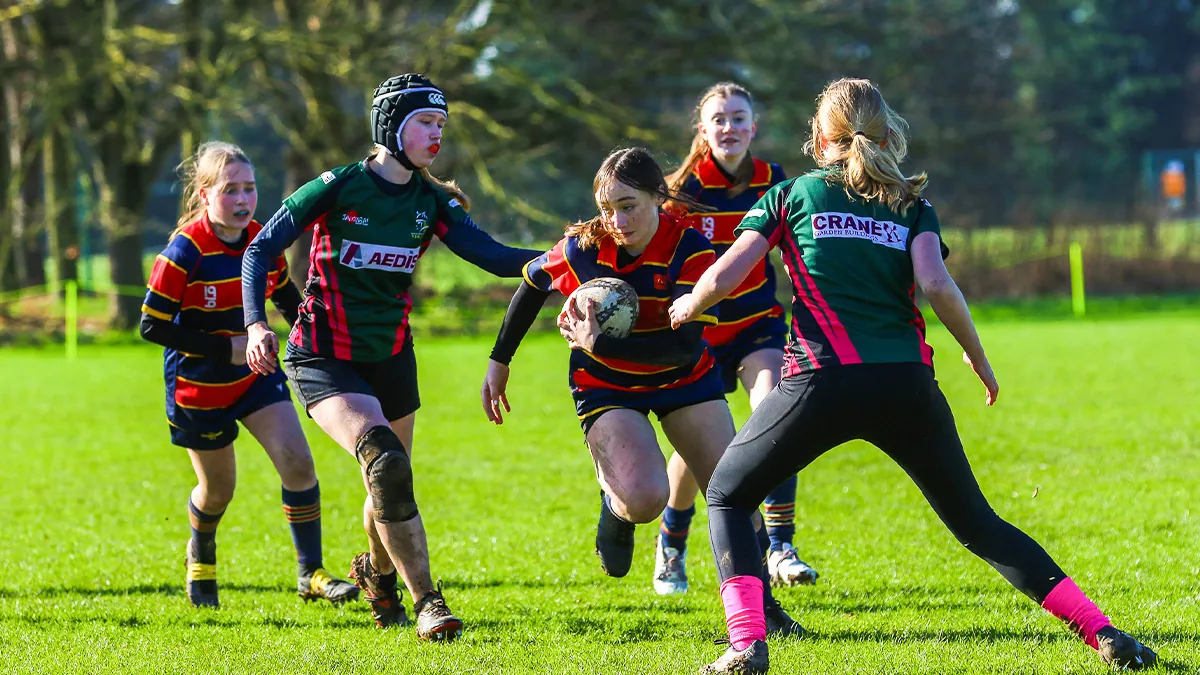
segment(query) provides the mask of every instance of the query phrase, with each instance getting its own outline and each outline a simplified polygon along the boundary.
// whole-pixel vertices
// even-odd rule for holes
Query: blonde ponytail
[[[819,166],[833,169],[831,179],[843,184],[848,193],[855,194],[869,201],[880,201],[893,211],[903,213],[918,200],[929,182],[926,173],[906,177],[898,167],[907,155],[909,125],[886,102],[876,87],[868,80],[843,78],[829,84],[818,98],[817,113],[812,120],[812,134],[803,151],[814,158]]]

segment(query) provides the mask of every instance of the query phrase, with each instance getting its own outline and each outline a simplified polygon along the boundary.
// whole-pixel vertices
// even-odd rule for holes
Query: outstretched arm
[[[481,390],[481,401],[489,420],[497,424],[503,424],[501,404],[506,412],[512,412],[505,393],[510,370],[509,364],[524,337],[535,321],[537,316],[551,292],[537,288],[524,280],[511,300],[491,354],[487,374]]]
[[[438,234],[445,245],[459,257],[484,270],[499,277],[510,278],[521,277],[523,268],[527,263],[541,255],[542,251],[509,247],[495,240],[467,218],[452,227],[443,227]]]
[[[711,266],[705,271],[691,292],[676,299],[669,310],[672,327],[676,329],[699,316],[703,311],[713,306],[733,292],[771,249],[769,240],[757,231],[749,230],[742,232],[731,247]]]

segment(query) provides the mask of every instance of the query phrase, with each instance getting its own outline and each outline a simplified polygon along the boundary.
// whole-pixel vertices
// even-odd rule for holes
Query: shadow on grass
[[[1066,631],[1047,631],[1034,628],[1023,629],[980,627],[967,629],[941,630],[910,630],[890,631],[872,628],[831,630],[809,633],[802,641],[839,643],[852,642],[900,643],[919,642],[995,643],[1009,641],[1032,642],[1046,644],[1065,642],[1080,642],[1077,637]],[[1200,642],[1200,632],[1172,631],[1139,632],[1136,637],[1152,647],[1173,642]]]
[[[0,589],[0,599],[50,598],[75,595],[99,597],[113,597],[135,595],[147,595],[182,596],[184,592],[183,583],[161,583],[159,584],[142,584],[130,586],[110,587],[94,587],[72,586],[50,587],[17,590],[13,589]],[[283,585],[221,583],[220,587],[222,591],[276,593],[290,594],[295,592],[293,588]]]

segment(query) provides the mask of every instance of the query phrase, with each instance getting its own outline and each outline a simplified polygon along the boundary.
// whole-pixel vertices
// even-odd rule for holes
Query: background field
[[[500,429],[486,425],[476,398],[489,342],[484,339],[418,339],[423,398],[415,446],[418,494],[430,533],[434,573],[445,580],[451,605],[469,624],[463,641],[451,646],[417,644],[411,630],[383,632],[373,628],[364,602],[343,609],[303,604],[291,593],[294,571],[289,535],[279,506],[279,484],[261,450],[247,434],[239,442],[240,486],[219,533],[223,608],[195,612],[182,595],[182,553],[187,531],[184,503],[194,479],[185,455],[167,442],[156,348],[84,346],[79,362],[67,364],[57,348],[0,350],[0,429],[4,429],[0,476],[0,672],[144,673],[690,673],[722,650],[709,642],[724,631],[702,513],[694,524],[690,563],[693,591],[684,598],[659,598],[650,589],[654,526],[639,527],[637,558],[631,576],[619,582],[602,576],[591,548],[597,504],[595,485],[565,387],[566,350],[556,336],[531,337],[514,362],[513,417]],[[1182,302],[1173,311],[1088,321],[987,321],[982,328],[1002,384],[1001,404],[991,410],[943,330],[933,330],[941,377],[981,483],[997,511],[1036,537],[1122,627],[1143,637],[1165,660],[1162,672],[1200,672],[1200,529],[1190,511],[1200,487],[1199,310]],[[772,642],[773,673],[1099,673],[1105,669],[1092,652],[952,540],[899,469],[870,447],[853,443],[822,458],[801,475],[797,543],[823,576],[815,588],[784,590],[779,595],[813,634],[808,640]],[[364,543],[357,518],[362,496],[355,463],[309,424],[323,492],[326,564],[339,575]],[[739,421],[747,414],[744,395],[732,398]]]

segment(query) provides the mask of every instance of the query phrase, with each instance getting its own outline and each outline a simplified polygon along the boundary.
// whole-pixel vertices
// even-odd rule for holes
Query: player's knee
[[[621,499],[625,512],[624,517],[634,523],[647,523],[655,520],[661,515],[667,504],[669,495],[669,490],[653,489],[657,486],[649,486],[629,492],[631,493]]]
[[[413,476],[409,457],[402,443],[390,427],[380,425],[366,431],[356,444],[356,455],[365,473],[375,521],[387,523],[408,521],[418,515],[413,486]]]

